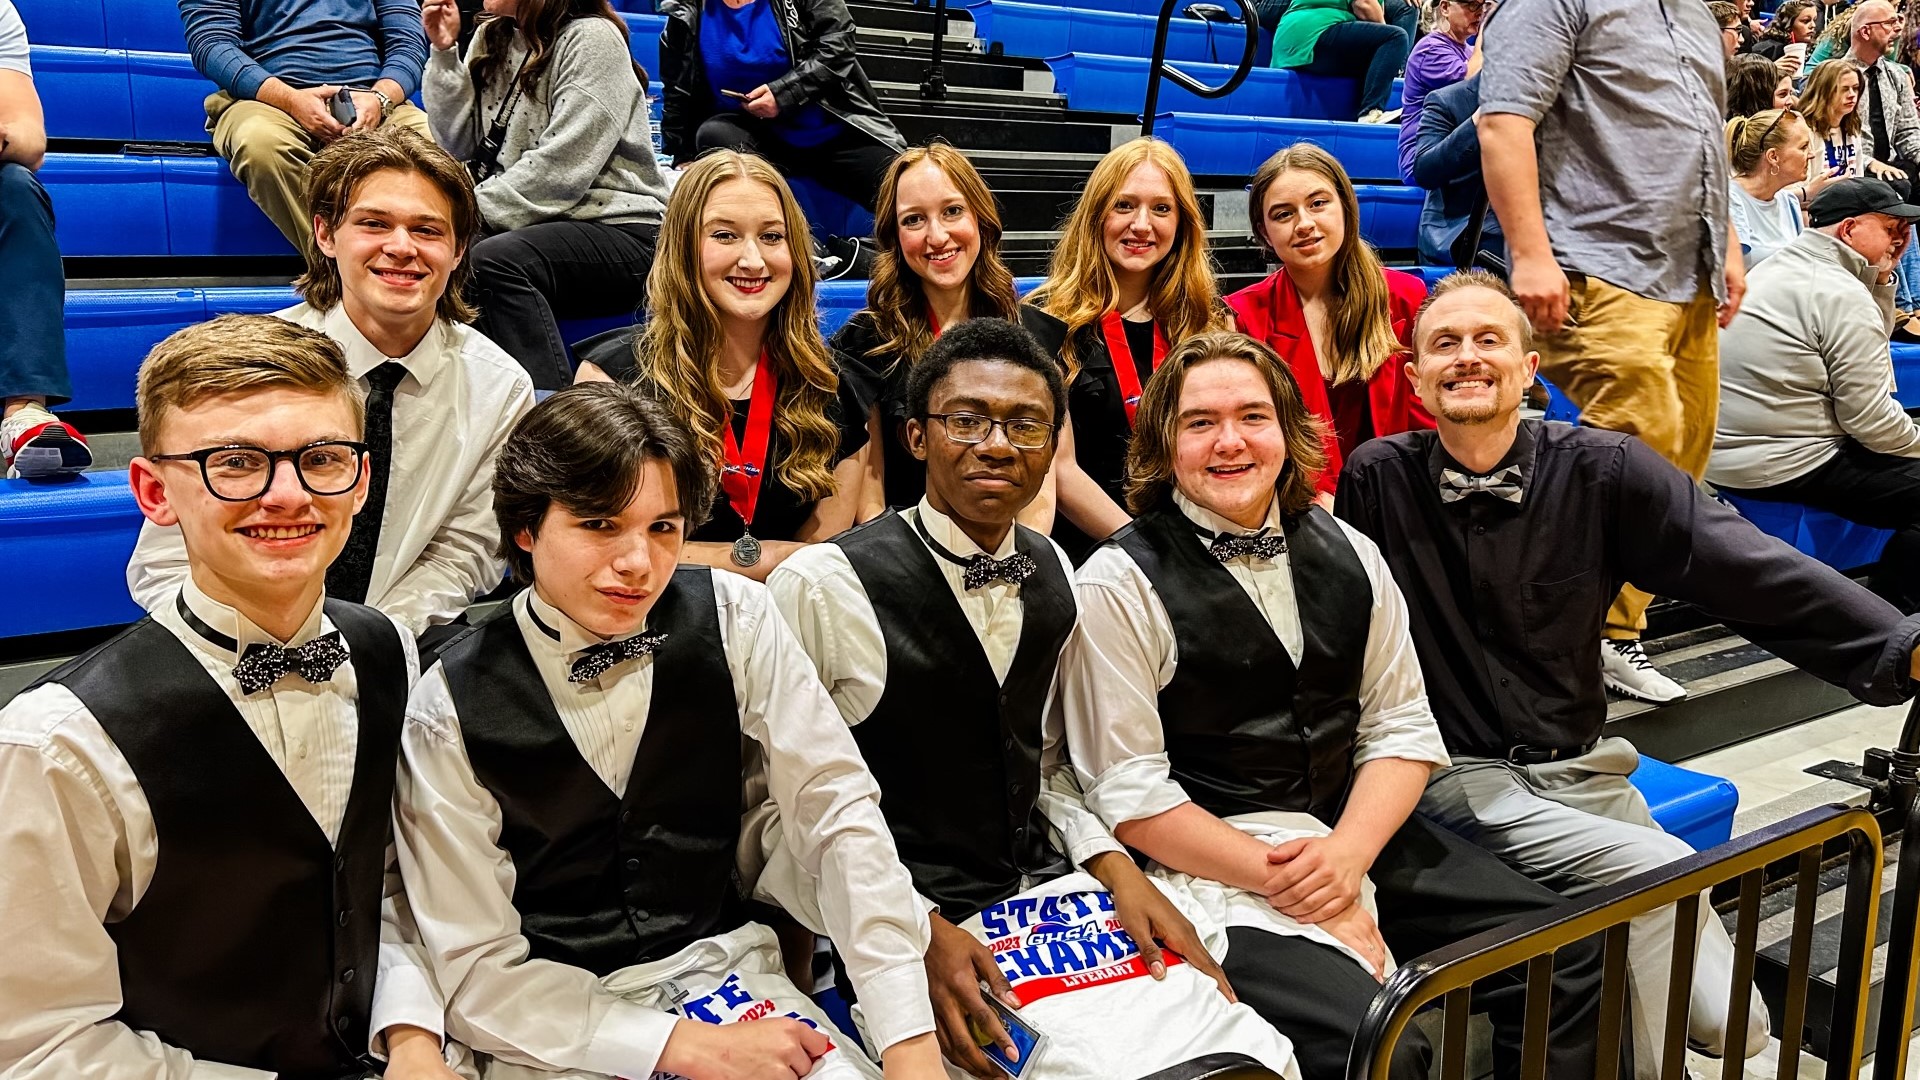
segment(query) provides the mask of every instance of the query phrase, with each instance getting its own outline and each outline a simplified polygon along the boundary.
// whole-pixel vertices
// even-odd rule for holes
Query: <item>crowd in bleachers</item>
[[[1683,600],[1867,703],[1910,698],[1920,665],[1920,431],[1897,402],[1890,341],[1920,335],[1917,103],[1900,13],[1884,0],[1837,5],[1571,0],[1296,0],[1258,5],[1272,68],[1357,81],[1352,112],[1398,175],[1426,190],[1417,249],[1438,280],[1383,265],[1346,155],[1308,139],[1267,154],[1245,177],[1247,222],[1271,272],[1230,291],[1215,273],[1201,183],[1172,141],[1117,139],[1074,195],[1037,283],[1008,271],[1003,216],[982,169],[944,140],[910,148],[866,75],[842,0],[662,0],[658,73],[637,63],[628,19],[599,0],[179,0],[214,150],[306,263],[293,307],[193,324],[152,347],[133,387],[140,447],[125,480],[144,522],[124,573],[144,618],[0,708],[0,1076],[601,1077],[1143,1080],[1213,1053],[1291,1080],[1342,1077],[1354,1031],[1393,965],[1686,856],[1633,783],[1639,753],[1604,732],[1608,689],[1657,704],[1685,695],[1640,643],[1653,595]],[[0,431],[9,475],[51,494],[93,463],[85,436],[50,410],[70,399],[54,201],[34,176],[48,144],[22,18],[0,0]],[[1544,1005],[1519,971],[1482,980],[1499,1078],[1519,1078],[1527,1019],[1548,1025],[1547,1075],[1593,1075],[1603,956],[1593,940],[1561,949]],[[873,212],[865,307],[826,338],[802,178]],[[1744,500],[1806,507],[1894,533],[1866,586],[1764,534],[1700,483]],[[1733,942],[1702,904],[1686,1038],[1711,1054],[1751,1057],[1766,1045],[1766,1006],[1727,1016]],[[1627,1068],[1659,1076],[1676,914],[1633,921]],[[1578,426],[1525,416],[1540,377],[1579,407]],[[1396,1080],[1427,1076],[1433,1047],[1410,1030],[1392,1056]],[[812,995],[819,937],[850,1014]],[[638,322],[571,343],[563,323],[638,312]]]

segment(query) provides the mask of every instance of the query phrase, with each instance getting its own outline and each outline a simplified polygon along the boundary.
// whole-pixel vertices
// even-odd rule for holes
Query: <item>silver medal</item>
[[[750,534],[744,534],[733,542],[730,554],[731,563],[741,567],[752,567],[760,561],[762,554],[762,544]]]

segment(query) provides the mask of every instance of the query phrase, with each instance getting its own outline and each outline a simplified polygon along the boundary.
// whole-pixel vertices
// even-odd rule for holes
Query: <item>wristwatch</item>
[[[382,119],[387,118],[397,106],[398,102],[388,98],[385,94],[376,88],[372,88],[371,92],[378,98],[381,104]]]

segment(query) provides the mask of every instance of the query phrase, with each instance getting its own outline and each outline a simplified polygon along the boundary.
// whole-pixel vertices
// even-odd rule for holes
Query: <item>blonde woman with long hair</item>
[[[1123,508],[1126,457],[1133,430],[1132,416],[1143,387],[1171,346],[1201,331],[1227,328],[1228,318],[1218,296],[1206,245],[1205,224],[1190,172],[1176,151],[1165,142],[1140,137],[1112,150],[1098,164],[1064,225],[1045,281],[1020,309],[1023,323],[1062,364],[1069,380],[1069,418],[1054,465],[1058,517],[1052,534],[1077,560],[1131,519]]]
[[[583,363],[580,378],[617,376],[643,386],[691,428],[722,480],[709,521],[690,536],[682,559],[735,571],[759,580],[798,546],[829,538],[854,524],[865,469],[866,409],[851,385],[842,381],[818,329],[808,225],[786,182],[764,158],[715,150],[684,171],[668,203],[648,291],[649,319],[634,340],[630,370],[608,370]]]
[[[1227,297],[1241,330],[1269,345],[1289,364],[1309,410],[1328,426],[1327,463],[1316,483],[1323,496],[1333,493],[1344,457],[1366,439],[1435,425],[1414,395],[1401,367],[1408,356],[1413,319],[1428,290],[1420,277],[1383,267],[1375,251],[1360,235],[1357,195],[1341,163],[1321,147],[1302,141],[1275,153],[1257,170],[1249,190],[1249,216],[1256,239],[1281,265],[1269,278]]]
[[[907,375],[944,329],[972,318],[1016,319],[1018,304],[1013,278],[997,250],[1004,230],[992,192],[968,158],[943,141],[901,153],[883,173],[875,215],[875,254],[866,307],[836,333],[831,343],[845,375],[866,381],[872,446],[861,515],[864,521],[890,508],[902,509],[916,505],[925,493],[925,464],[909,452],[905,439]],[[1037,523],[1023,513],[1022,522],[1043,530],[1052,519]]]

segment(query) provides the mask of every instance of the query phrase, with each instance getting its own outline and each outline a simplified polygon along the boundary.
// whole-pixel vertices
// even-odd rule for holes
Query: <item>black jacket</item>
[[[783,114],[811,101],[849,127],[895,152],[906,149],[905,140],[884,113],[856,55],[856,27],[843,0],[756,0],[774,5],[793,67],[769,85]],[[672,156],[676,165],[691,161],[695,155],[695,132],[715,111],[699,50],[702,0],[659,0],[658,11],[668,19],[661,36],[660,76],[665,88],[661,129],[663,151]]]

